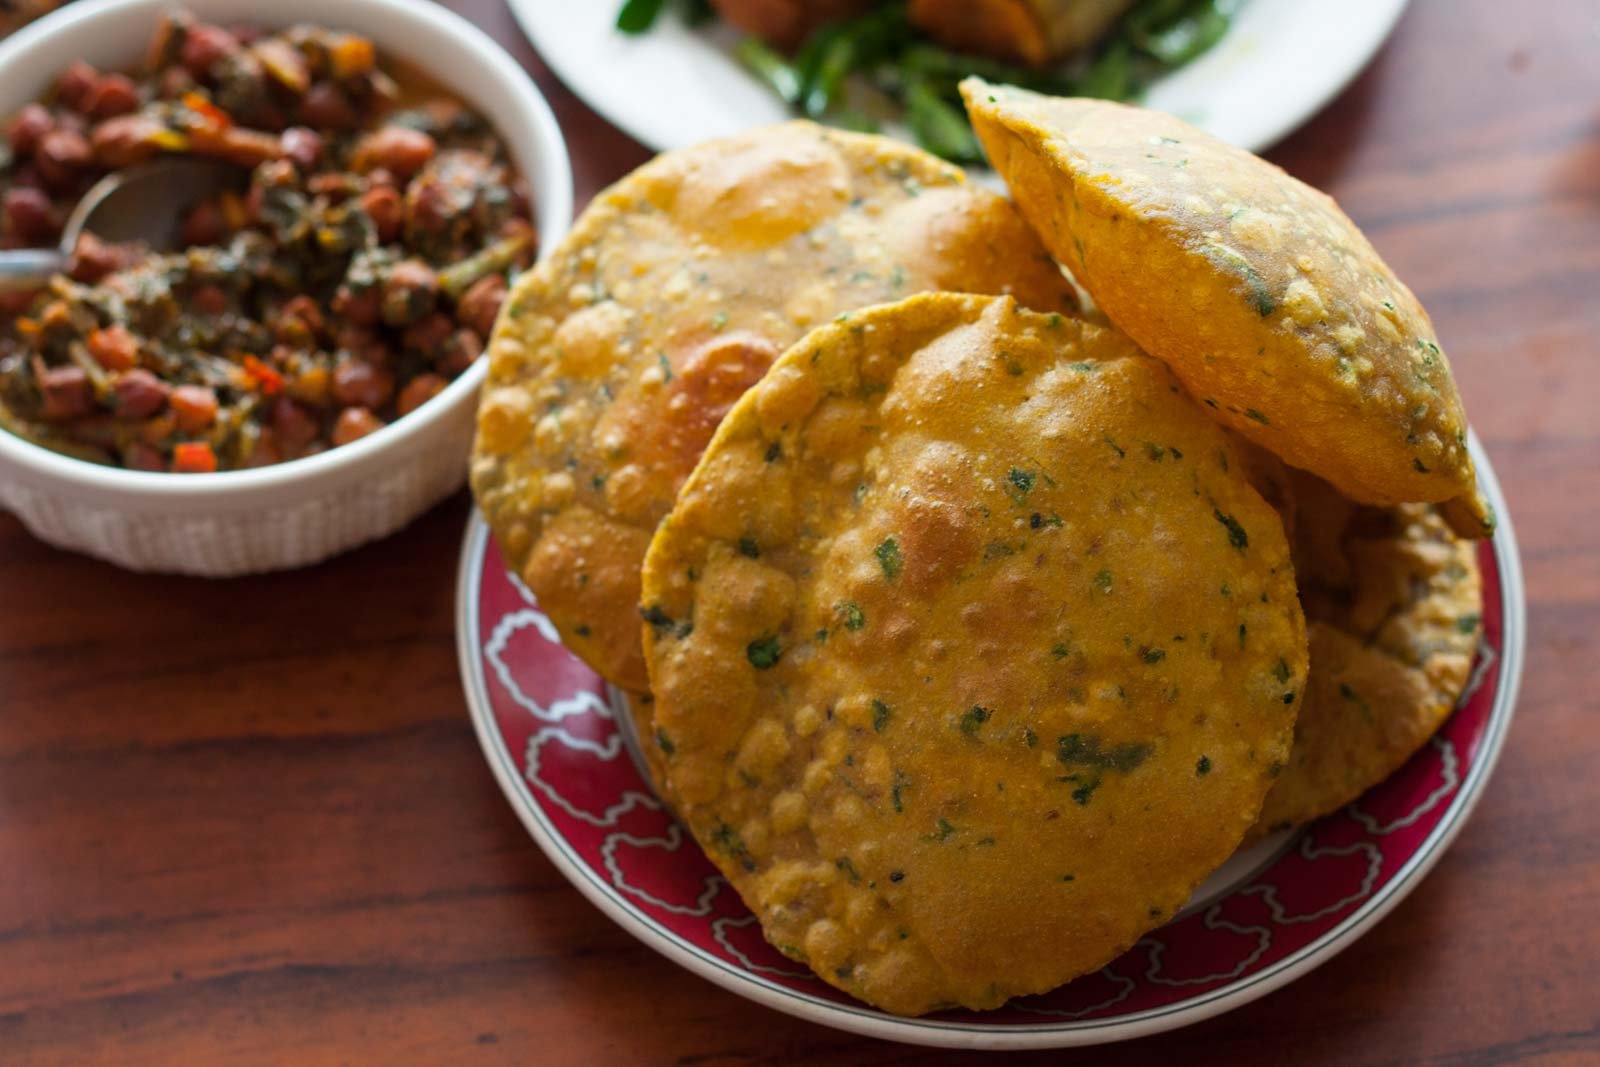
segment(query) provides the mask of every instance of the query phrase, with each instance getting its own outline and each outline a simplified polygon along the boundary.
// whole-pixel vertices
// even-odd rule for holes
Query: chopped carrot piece
[[[284,383],[283,376],[276,370],[263,362],[254,355],[246,355],[243,362],[245,370],[255,390],[267,396],[275,396],[282,390]]]
[[[210,473],[218,470],[217,458],[210,444],[203,442],[184,442],[174,446],[171,470],[176,473]]]
[[[203,118],[210,125],[220,130],[232,126],[233,121],[230,115],[201,94],[192,91],[184,94],[183,103],[187,108]]]

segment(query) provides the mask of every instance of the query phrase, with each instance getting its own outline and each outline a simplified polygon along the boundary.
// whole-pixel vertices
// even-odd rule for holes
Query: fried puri
[[[768,941],[842,990],[894,1013],[994,1007],[1014,995],[1043,991],[1104,964],[1168,917],[1239,842],[1288,751],[1305,669],[1305,636],[1283,524],[1249,483],[1234,440],[1182,392],[1169,370],[1114,330],[1022,310],[1009,298],[929,294],[851,314],[804,337],[733,407],[650,546],[642,583],[655,720],[649,736],[694,836],[758,916]]]
[[[1321,480],[1302,474],[1295,478],[1293,492],[1298,511],[1292,543],[1309,633],[1310,670],[1290,760],[1269,794],[1251,838],[1306,822],[1339,809],[1400,768],[1443,725],[1465,687],[1480,634],[1482,589],[1474,544],[1458,539],[1428,504],[1378,508],[1355,505]]]
[[[726,411],[802,333],[849,310],[931,289],[1010,294],[1042,312],[1072,309],[1071,288],[1009,203],[930,155],[887,139],[842,133],[797,121],[663,155],[597,197],[559,248],[516,285],[493,338],[472,468],[472,486],[509,565],[523,578],[570,648],[607,679],[631,691],[647,687],[639,636],[639,568],[651,536]]]
[[[961,86],[976,130],[1024,214],[1110,318],[1146,350],[1165,361],[1224,424],[1365,503],[1441,502],[1443,514],[1463,536],[1486,537],[1494,522],[1477,490],[1465,419],[1451,371],[1425,310],[1332,199],[1262,160],[1162,113],[1103,101],[1053,98],[969,79]]]

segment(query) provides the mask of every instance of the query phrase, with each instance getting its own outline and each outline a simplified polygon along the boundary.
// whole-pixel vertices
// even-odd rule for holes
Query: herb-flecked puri
[[[1465,537],[1491,534],[1494,521],[1477,489],[1465,418],[1451,371],[1426,311],[1332,199],[1268,163],[1163,113],[1103,101],[1053,98],[968,78],[962,87],[976,130],[1024,214],[1108,316],[1146,350],[1165,361],[1220,421],[1296,466],[1316,473],[1354,500],[1376,505],[1437,501],[1446,520]]]
[[[798,121],[660,156],[596,198],[562,245],[516,286],[490,347],[489,381],[481,405],[471,481],[509,564],[528,584],[570,648],[610,681],[635,692],[647,687],[639,634],[639,569],[651,535],[727,410],[804,331],[861,307],[932,289],[1013,294],[1027,306],[1054,313],[1074,308],[1070,287],[1009,201],[966,182],[961,172],[925,153],[886,139],[846,134]],[[755,536],[746,549],[759,557],[768,547]]]
[[[1382,509],[1356,505],[1312,475],[1298,473],[1293,488],[1297,513],[1292,540],[1296,570],[1308,623],[1310,669],[1290,760],[1269,794],[1251,838],[1295,826],[1339,809],[1400,768],[1443,725],[1465,688],[1481,633],[1482,588],[1475,544],[1456,537],[1431,506],[1414,504]]]
[[[670,742],[655,753],[682,819],[756,914],[772,944],[842,990],[894,1013],[918,1014],[953,1005],[986,1009],[1098,968],[1168,917],[1240,841],[1288,750],[1306,667],[1304,626],[1282,521],[1248,482],[1233,437],[1206,416],[1164,367],[1114,330],[1022,310],[1009,298],[929,294],[861,312],[805,336],[731,411],[654,539],[642,574],[654,721],[641,735]],[[745,537],[761,544],[759,559],[739,551]]]

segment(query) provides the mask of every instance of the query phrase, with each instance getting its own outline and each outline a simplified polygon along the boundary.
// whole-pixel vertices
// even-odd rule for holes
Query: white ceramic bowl
[[[307,565],[396,530],[463,484],[484,364],[482,359],[426,405],[362,440],[307,458],[256,470],[194,475],[147,473],[102,466],[62,456],[0,430],[0,506],[14,512],[36,536],[58,546],[87,553],[133,569],[225,576]],[[397,0],[188,0],[183,4],[201,19],[280,26],[305,20],[373,38],[383,54],[409,60],[486,117],[498,131],[530,187],[543,250],[562,238],[572,217],[571,168],[560,129],[531,79],[496,43],[462,18],[429,1]],[[39,96],[67,64],[80,57],[101,68],[126,68],[139,63],[159,17],[175,0],[79,0],[0,43],[0,115],[8,115]]]

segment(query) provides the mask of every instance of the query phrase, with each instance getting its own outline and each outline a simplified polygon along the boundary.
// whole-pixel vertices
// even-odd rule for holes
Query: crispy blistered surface
[[[1446,515],[1467,536],[1485,536],[1493,521],[1478,493],[1460,398],[1428,314],[1333,200],[1266,162],[1162,113],[1101,101],[1053,98],[970,79],[962,86],[975,128],[1027,218],[1108,316],[1150,353],[1162,358],[1221,421],[1297,466],[1316,473],[1358,501],[1382,505],[1413,501],[1447,502]]]
[[[638,636],[638,572],[645,545],[726,411],[792,341],[844,311],[930,289],[1015,294],[1025,305],[1048,311],[1071,310],[1071,289],[1006,199],[966,183],[959,170],[899,143],[791,123],[661,156],[597,197],[565,241],[515,287],[493,339],[472,470],[473,488],[509,563],[529,585],[569,646],[609,680],[636,692],[647,685]]]
[[[893,1012],[915,1014],[952,1004],[981,1008],[1054,986],[1103,964],[1181,906],[1194,886],[1234,849],[1287,751],[1305,668],[1305,635],[1282,522],[1248,483],[1235,442],[1181,391],[1169,371],[1113,330],[1019,310],[1011,300],[936,294],[867,310],[807,336],[733,409],[651,545],[644,572],[648,656],[656,699],[651,735],[690,829],[759,917],[769,941],[841,989]]]
[[[1310,673],[1289,763],[1269,794],[1251,837],[1300,824],[1339,809],[1397,770],[1432,736],[1449,715],[1466,684],[1481,631],[1482,589],[1475,545],[1456,537],[1430,505],[1407,505],[1384,509],[1355,505],[1321,480],[1299,473],[1292,488],[1298,509],[1293,549],[1309,629]]]

